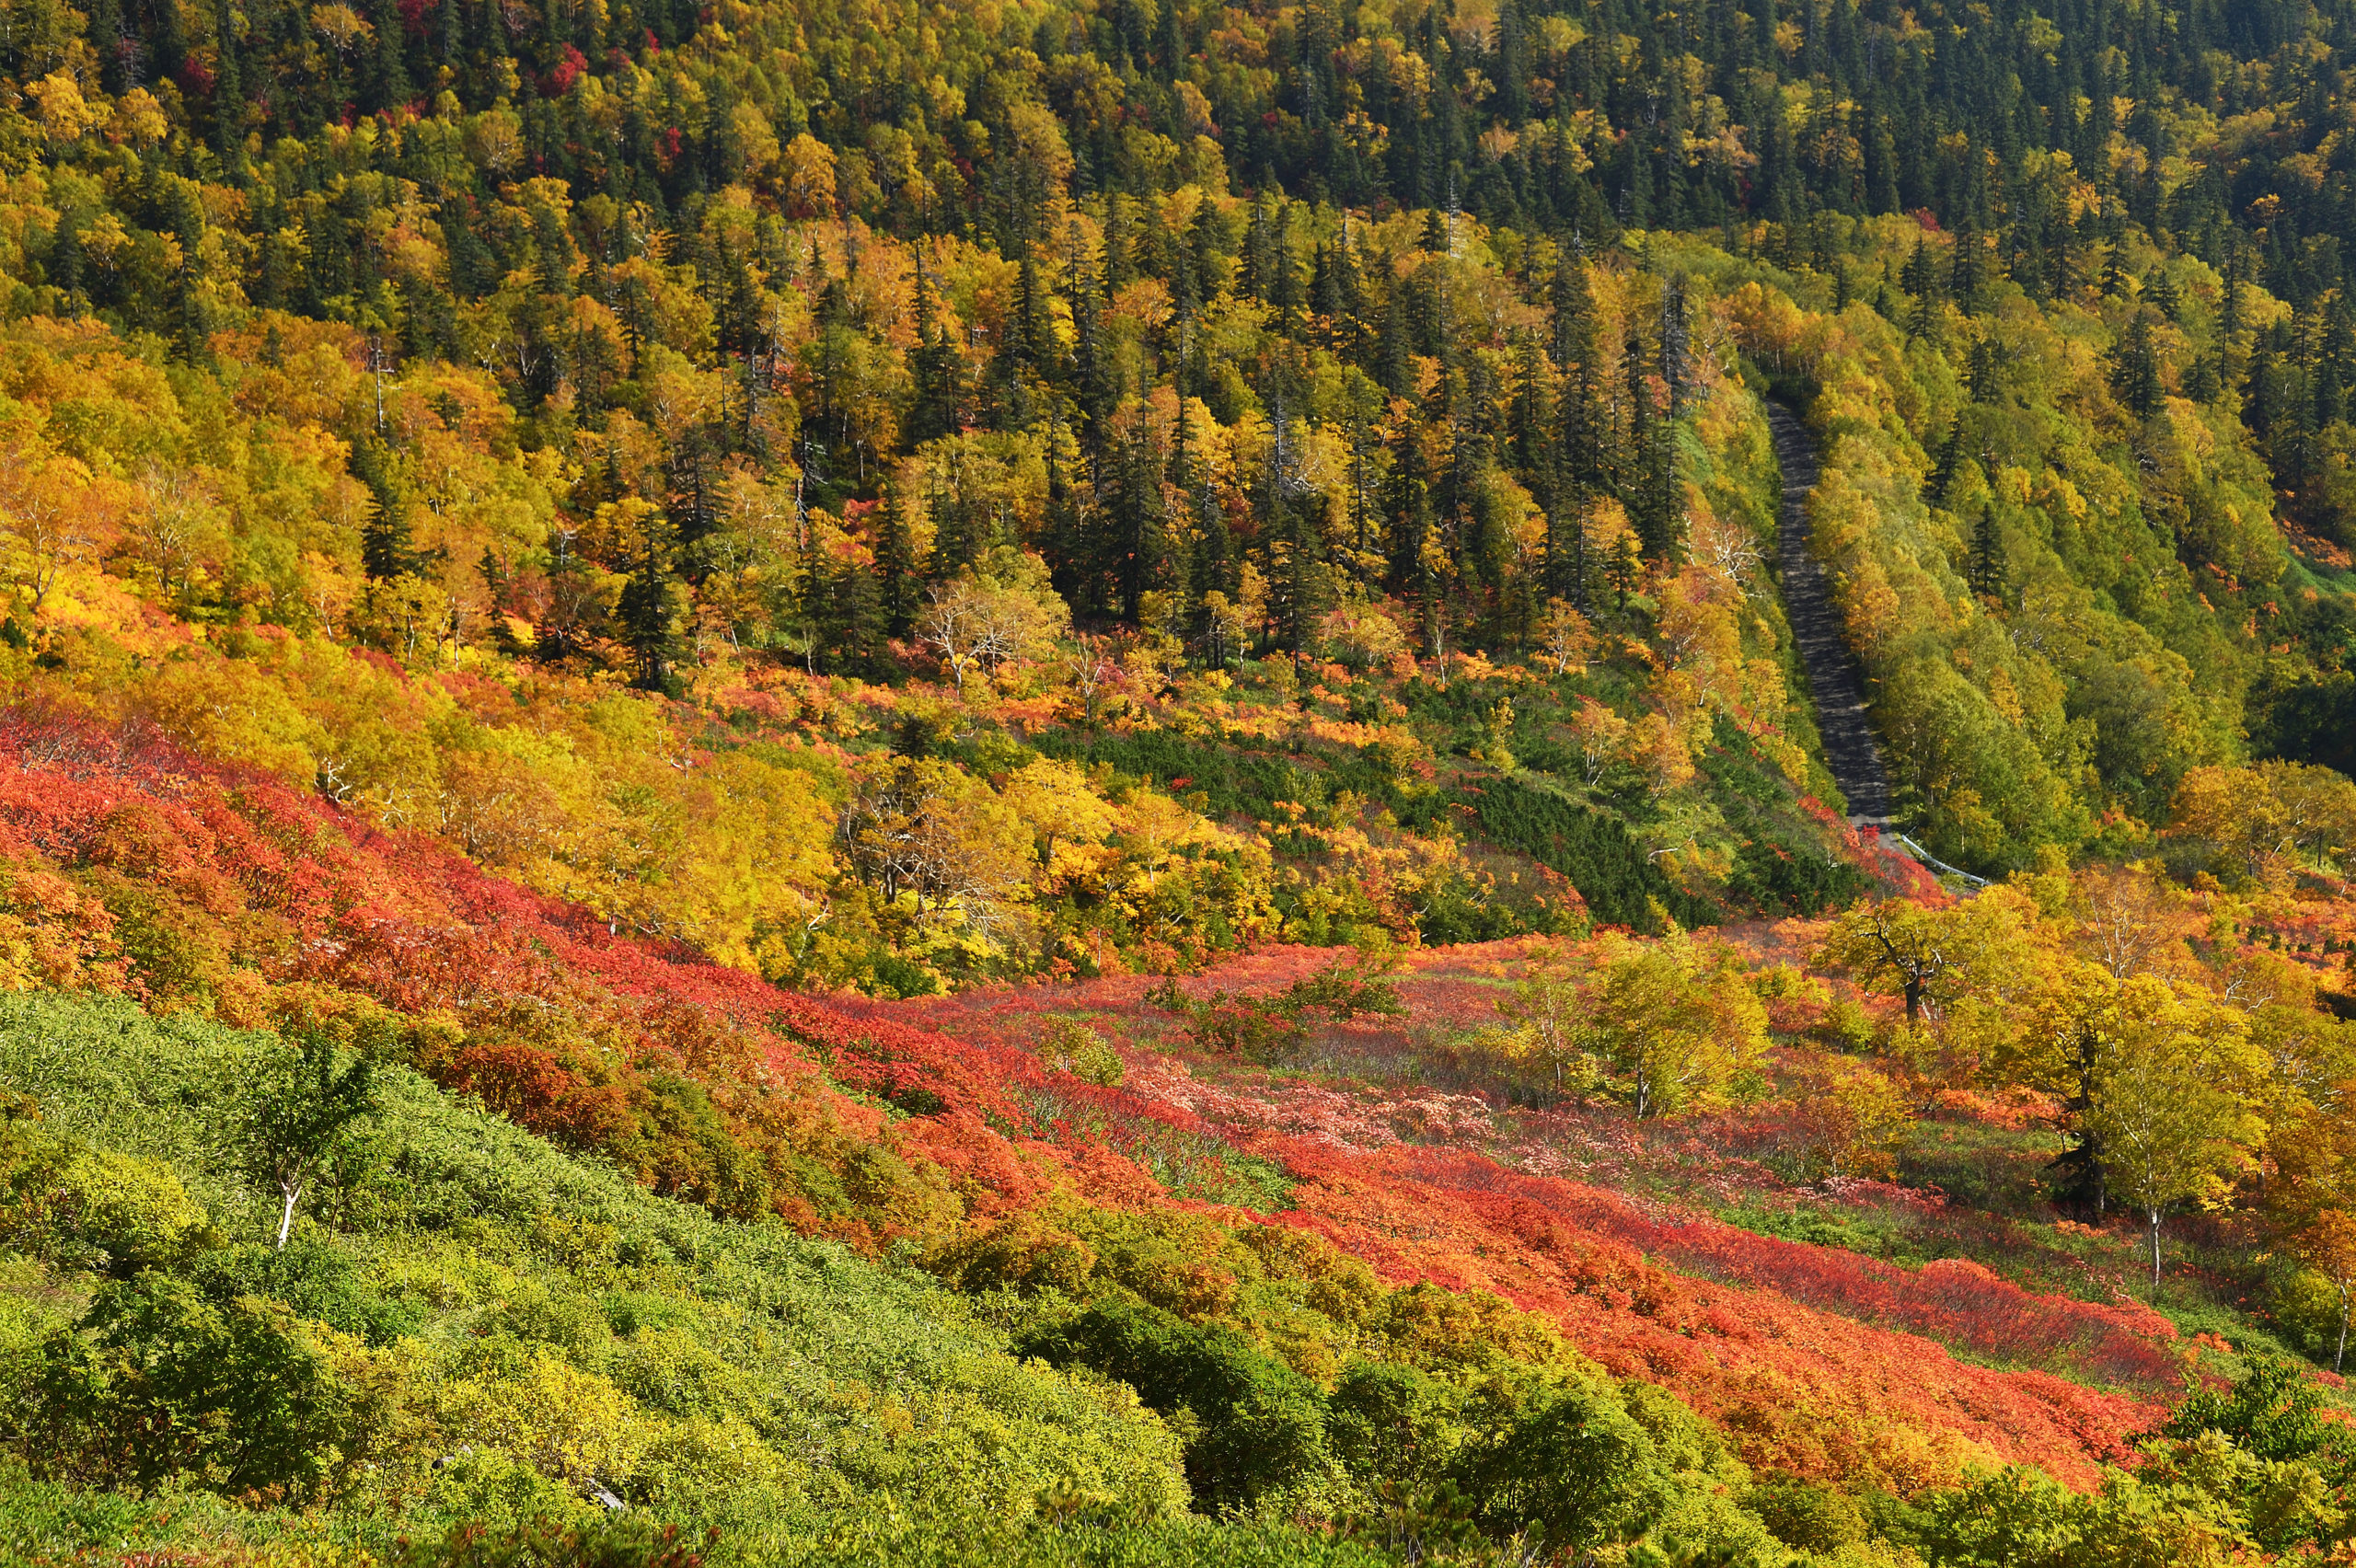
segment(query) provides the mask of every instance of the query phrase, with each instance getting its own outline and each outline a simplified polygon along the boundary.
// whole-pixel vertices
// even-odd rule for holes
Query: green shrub
[[[361,1439],[354,1394],[339,1379],[301,1320],[282,1302],[248,1295],[216,1306],[188,1282],[151,1271],[102,1286],[77,1329],[54,1336],[43,1349],[21,1451],[39,1478],[85,1480],[146,1493],[174,1482],[191,1483],[234,1495],[255,1493],[297,1500],[314,1497],[341,1479]]]
[[[437,1539],[413,1543],[393,1561],[392,1568],[701,1568],[709,1541],[677,1528],[632,1517],[579,1523],[537,1521],[520,1528],[502,1530],[473,1523],[460,1525]]]
[[[1057,1017],[1046,1020],[1034,1050],[1041,1059],[1054,1070],[1065,1072],[1098,1087],[1115,1088],[1122,1082],[1126,1069],[1120,1056],[1094,1028],[1077,1019]]]
[[[208,1296],[217,1300],[249,1295],[276,1298],[304,1318],[318,1321],[379,1347],[421,1331],[427,1317],[423,1301],[389,1297],[378,1288],[364,1259],[352,1250],[313,1235],[296,1237],[283,1251],[259,1243],[225,1248],[205,1256],[192,1272]]]
[[[2297,1460],[2348,1454],[2350,1447],[2345,1426],[2324,1416],[2324,1391],[2317,1383],[2287,1360],[2252,1353],[2243,1374],[2229,1389],[2196,1388],[2181,1403],[2162,1430],[2166,1436],[2191,1440],[2211,1430],[2224,1435],[2242,1451],[2260,1460]]]
[[[995,1568],[1396,1568],[1398,1558],[1374,1547],[1322,1532],[1265,1524],[1217,1523],[1195,1517],[1145,1524],[1088,1513],[1010,1528],[1001,1522],[912,1515],[897,1509],[879,1510],[835,1522],[813,1539],[796,1542],[773,1561],[773,1568],[967,1568],[981,1562]]]
[[[54,1266],[86,1269],[125,1279],[144,1269],[179,1264],[219,1244],[210,1217],[169,1167],[156,1159],[109,1150],[90,1150],[48,1136],[29,1117],[11,1119],[0,1132],[0,1240]]]
[[[1865,1539],[1867,1523],[1862,1507],[1847,1494],[1823,1484],[1794,1480],[1782,1480],[1758,1485],[1744,1496],[1744,1505],[1757,1516],[1774,1537],[1789,1546],[1819,1553],[1829,1553]]]
[[[1746,840],[1738,848],[1725,888],[1728,897],[1738,903],[1753,905],[1772,913],[1812,917],[1830,909],[1843,908],[1871,890],[1871,879],[1855,866],[1823,853],[1762,837]]]
[[[1485,1431],[1461,1453],[1454,1468],[1457,1483],[1476,1504],[1494,1538],[1536,1530],[1551,1550],[1580,1551],[1642,1535],[1666,1505],[1668,1489],[1650,1435],[1629,1413],[1610,1388],[1582,1378],[1558,1383],[1530,1381],[1494,1391],[1495,1407],[1476,1419]]]
[[[1484,835],[1496,844],[1526,854],[1572,881],[1597,922],[1654,932],[1660,927],[1651,906],[1657,904],[1683,927],[1715,924],[1720,912],[1680,889],[1650,860],[1620,822],[1543,789],[1502,777],[1484,780],[1472,801]]]
[[[1426,1488],[1446,1475],[1467,1435],[1461,1418],[1464,1396],[1457,1387],[1409,1367],[1391,1363],[1358,1361],[1345,1367],[1332,1395],[1328,1430],[1333,1450],[1355,1481],[1370,1489],[1387,1482],[1406,1488]]]
[[[1067,1324],[1032,1333],[1019,1347],[1057,1366],[1081,1366],[1129,1384],[1149,1405],[1193,1430],[1186,1437],[1186,1471],[1198,1507],[1207,1511],[1255,1507],[1261,1501],[1320,1487],[1331,1478],[1332,1461],[1325,1440],[1325,1399],[1313,1384],[1225,1328],[1193,1326],[1156,1308],[1114,1303],[1095,1305]]]

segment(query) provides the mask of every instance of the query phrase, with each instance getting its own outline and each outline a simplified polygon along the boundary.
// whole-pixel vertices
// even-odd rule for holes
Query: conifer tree
[[[1557,455],[1553,464],[1548,561],[1550,593],[1569,597],[1576,608],[1585,609],[1585,538],[1582,519],[1587,502],[1603,485],[1599,355],[1591,298],[1585,276],[1585,265],[1573,246],[1559,253],[1552,289],[1553,356],[1562,386],[1556,412]],[[1567,519],[1575,525],[1565,536],[1564,525]]]
[[[1623,490],[1645,557],[1657,560],[1669,559],[1675,549],[1667,493],[1670,478],[1667,423],[1657,416],[1646,375],[1641,344],[1632,339],[1625,363],[1627,400],[1630,410],[1627,467]]]
[[[367,487],[372,503],[361,535],[363,570],[369,580],[380,582],[397,578],[414,569],[413,548],[408,519],[406,489],[397,473],[392,454],[381,440],[370,439],[354,444],[352,460],[353,473]]]
[[[1267,237],[1268,302],[1276,311],[1277,330],[1284,338],[1296,338],[1299,320],[1304,303],[1299,276],[1291,249],[1292,203],[1281,201],[1276,204],[1274,218]]]
[[[919,265],[916,286],[916,345],[911,353],[915,398],[909,415],[907,439],[911,446],[950,432],[956,427],[959,354],[939,322],[934,290],[925,270]]]
[[[1968,215],[1958,225],[1953,242],[1948,294],[1966,313],[1975,311],[1983,284],[1982,247],[1980,235]]]
[[[1117,588],[1118,615],[1130,625],[1140,624],[1145,593],[1168,582],[1184,582],[1183,562],[1172,559],[1172,540],[1163,514],[1162,471],[1149,432],[1133,427],[1119,443],[1111,512],[1114,521],[1114,555],[1109,572]]]
[[[873,669],[884,626],[880,584],[872,566],[846,555],[814,561],[808,589],[814,599],[811,617],[820,665],[832,674],[862,674]]]
[[[1914,299],[1907,325],[1910,339],[1928,338],[1934,334],[1937,322],[1937,289],[1935,270],[1926,239],[1919,239],[1901,277],[1901,284]]]
[[[1551,488],[1551,470],[1557,444],[1553,438],[1550,389],[1546,382],[1542,356],[1534,337],[1524,337],[1516,349],[1511,404],[1512,463],[1539,493],[1546,493]]]
[[[1999,394],[1998,352],[1992,331],[1984,330],[1973,340],[1967,375],[1967,389],[1974,403],[1992,403]]]
[[[1434,529],[1429,470],[1420,437],[1412,425],[1404,425],[1394,434],[1386,509],[1389,524],[1385,552],[1388,561],[1387,584],[1393,592],[1407,593],[1418,582],[1425,541]]]
[[[1998,536],[1996,515],[1992,504],[1983,503],[1974,525],[1969,565],[1969,586],[1974,594],[1984,599],[2002,600],[2004,592],[2005,575],[2003,548]]]
[[[913,628],[921,600],[921,574],[907,515],[907,499],[897,483],[887,490],[882,521],[874,551],[874,569],[881,630],[889,639],[906,639]]]
[[[682,594],[676,574],[677,528],[667,513],[651,507],[640,520],[631,571],[625,583],[617,606],[618,622],[634,662],[634,684],[645,691],[665,691],[671,685],[671,665],[676,655]]]
[[[1403,297],[1404,284],[1394,281],[1386,291],[1386,299],[1377,340],[1376,357],[1378,379],[1392,397],[1404,397],[1412,390],[1406,313]]]
[[[1960,419],[1950,427],[1941,443],[1932,469],[1925,481],[1924,497],[1934,505],[1945,504],[1955,476],[1960,455],[1961,423]]]
[[[2148,420],[2158,411],[2165,395],[2158,359],[2148,317],[2140,312],[2133,317],[2111,352],[2110,387],[2123,408],[2138,421]]]
[[[1670,277],[1663,286],[1659,329],[1659,365],[1667,391],[1666,419],[1673,422],[1686,412],[1686,395],[1691,377],[1687,285],[1682,274]]]

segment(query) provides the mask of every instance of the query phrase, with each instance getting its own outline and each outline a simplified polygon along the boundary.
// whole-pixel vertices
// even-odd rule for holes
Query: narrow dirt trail
[[[1810,549],[1807,502],[1819,474],[1814,442],[1797,414],[1781,403],[1770,401],[1765,405],[1782,475],[1780,556],[1785,607],[1810,684],[1828,767],[1848,803],[1849,820],[1854,825],[1891,826],[1893,819],[1892,793],[1886,767],[1867,720],[1858,667],[1842,637],[1842,618],[1831,602],[1822,571]]]

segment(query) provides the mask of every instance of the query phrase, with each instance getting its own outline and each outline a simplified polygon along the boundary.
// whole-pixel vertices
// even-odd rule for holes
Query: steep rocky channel
[[[1831,600],[1821,568],[1810,549],[1807,502],[1819,474],[1814,440],[1796,413],[1780,403],[1768,402],[1767,411],[1781,471],[1780,562],[1785,606],[1809,680],[1828,767],[1847,802],[1851,824],[1888,828],[1893,821],[1892,794],[1886,767],[1867,719],[1858,666],[1842,636],[1842,619]]]

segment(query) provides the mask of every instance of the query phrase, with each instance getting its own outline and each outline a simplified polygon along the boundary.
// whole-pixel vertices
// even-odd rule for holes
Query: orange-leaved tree
[[[2270,1228],[2288,1252],[2328,1281],[2336,1292],[2339,1310],[2333,1369],[2343,1369],[2350,1320],[2351,1293],[2356,1291],[2356,1128],[2337,1105],[2332,1111],[2320,1110],[2273,1129],[2267,1147],[2275,1168],[2275,1179],[2268,1184],[2266,1210]]]

